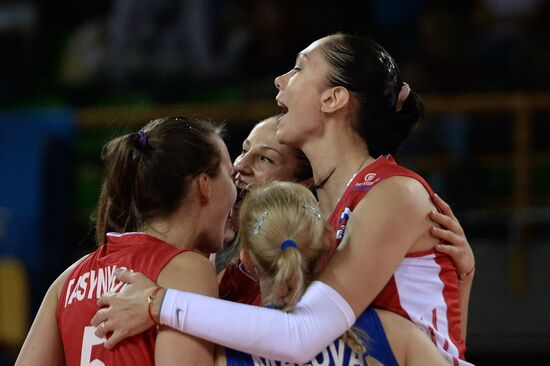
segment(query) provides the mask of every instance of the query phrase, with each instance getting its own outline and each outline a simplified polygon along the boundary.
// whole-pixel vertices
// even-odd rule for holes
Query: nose
[[[250,161],[249,154],[248,152],[246,153],[238,156],[235,160],[233,165],[235,174],[235,176],[239,175],[247,175],[251,174],[251,166]]]
[[[274,79],[274,83],[277,89],[280,90],[281,90],[283,81],[284,75],[279,75]]]

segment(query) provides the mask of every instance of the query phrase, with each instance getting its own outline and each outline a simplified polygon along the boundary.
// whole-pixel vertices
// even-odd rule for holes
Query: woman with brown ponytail
[[[152,328],[123,342],[117,350],[108,350],[102,345],[107,338],[94,335],[96,328],[90,325],[90,320],[98,309],[97,300],[103,293],[120,291],[126,286],[115,278],[114,273],[117,267],[145,273],[160,284],[209,296],[217,296],[216,272],[206,256],[219,250],[223,242],[224,225],[237,196],[232,178],[233,170],[226,146],[219,135],[221,131],[209,123],[181,118],[165,118],[152,121],[141,130],[114,139],[106,145],[103,152],[104,178],[98,208],[96,225],[98,249],[68,268],[52,285],[46,295],[16,362],[17,365],[155,365],[171,364],[208,365],[213,363],[213,345],[209,342],[162,327]],[[158,294],[154,291],[149,298],[150,303]],[[104,328],[105,322],[98,326]]]

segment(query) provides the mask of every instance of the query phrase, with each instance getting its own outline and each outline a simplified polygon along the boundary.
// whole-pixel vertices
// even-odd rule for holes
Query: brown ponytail
[[[105,233],[138,231],[141,226],[149,220],[173,213],[185,198],[190,180],[203,172],[214,177],[217,173],[221,158],[219,150],[213,136],[221,134],[221,129],[215,127],[209,122],[177,117],[153,120],[140,131],[115,138],[106,144],[102,153],[104,165],[104,178],[97,208],[96,223],[96,236],[98,245],[105,243]]]

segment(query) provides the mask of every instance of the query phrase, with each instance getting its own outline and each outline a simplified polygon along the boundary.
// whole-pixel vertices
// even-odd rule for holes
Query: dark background
[[[414,0],[326,1],[181,0],[50,1],[0,0],[0,269],[0,365],[12,364],[47,287],[68,265],[94,248],[91,218],[99,189],[101,169],[99,157],[101,147],[110,137],[125,131],[135,131],[153,117],[188,113],[225,122],[229,130],[228,143],[233,159],[238,153],[241,142],[255,122],[276,112],[273,78],[293,67],[296,54],[319,37],[338,31],[363,34],[377,40],[394,56],[406,81],[426,100],[428,118],[402,149],[397,160],[423,174],[436,191],[451,204],[464,227],[476,255],[477,271],[470,306],[467,359],[480,365],[550,363],[549,269],[550,253],[550,149],[548,144],[550,100],[550,2],[545,0],[502,0],[446,1]]]

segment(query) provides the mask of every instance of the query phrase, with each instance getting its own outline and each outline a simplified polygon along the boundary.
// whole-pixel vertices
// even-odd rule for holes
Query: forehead
[[[258,148],[262,148],[273,149],[277,151],[282,155],[286,157],[290,157],[293,156],[293,152],[291,148],[285,145],[279,143],[276,137],[277,125],[276,119],[271,118],[256,125],[252,130],[246,140],[245,143],[249,149]]]
[[[275,120],[269,119],[258,124],[252,129],[246,140],[251,146],[260,145],[265,145],[273,148],[284,147],[276,139],[276,134],[277,126]]]
[[[327,38],[322,38],[317,40],[312,43],[306,48],[299,53],[303,54],[309,57],[318,53],[320,53],[322,45],[327,41]]]
[[[220,155],[223,161],[230,161],[230,159],[228,149],[225,143],[221,137],[219,135],[215,134],[214,133],[214,137],[213,137],[216,142],[218,146],[220,151]]]
[[[307,64],[307,68],[315,70],[314,73],[317,75],[322,75],[327,72],[330,67],[323,52],[323,46],[327,43],[328,38],[323,38],[314,42],[307,47],[298,54],[297,59],[298,64],[302,63]]]

